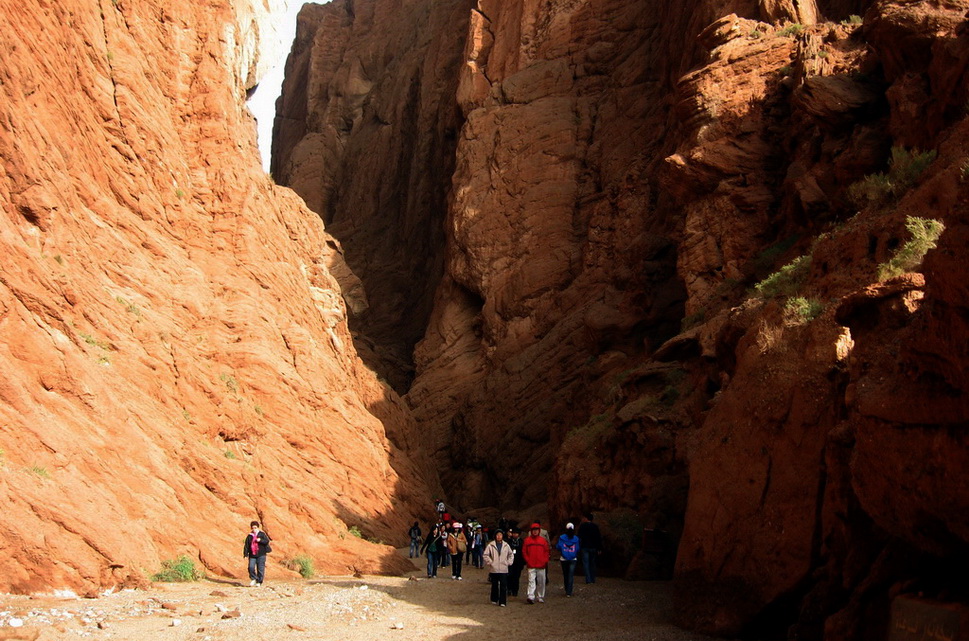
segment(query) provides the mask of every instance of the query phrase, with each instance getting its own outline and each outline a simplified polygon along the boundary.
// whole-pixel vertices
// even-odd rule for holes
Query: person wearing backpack
[[[561,556],[561,564],[563,573],[566,596],[570,598],[573,594],[575,568],[580,548],[580,541],[579,537],[575,535],[575,528],[572,522],[566,524],[566,533],[561,535],[556,543],[556,547]]]
[[[413,558],[420,555],[418,551],[421,543],[422,532],[418,521],[415,521],[412,527],[407,531],[410,538],[409,558]]]
[[[456,522],[453,525],[453,531],[447,534],[447,547],[451,557],[452,580],[463,580],[461,575],[462,569],[462,561],[467,549],[467,539],[463,531],[462,523]]]
[[[258,521],[252,521],[250,525],[251,530],[245,539],[244,548],[244,557],[248,559],[248,572],[250,579],[250,587],[257,587],[262,585],[265,573],[266,555],[272,551],[270,543],[271,539],[267,533],[260,530],[260,525]]]

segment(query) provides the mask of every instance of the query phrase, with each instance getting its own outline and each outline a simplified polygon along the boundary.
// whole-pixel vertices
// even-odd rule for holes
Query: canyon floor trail
[[[668,584],[661,582],[633,582],[604,578],[589,586],[578,576],[573,598],[565,598],[558,562],[551,563],[546,603],[526,606],[522,594],[502,608],[490,604],[486,570],[465,567],[463,581],[452,581],[449,568],[442,568],[437,579],[428,580],[420,569],[408,577],[326,577],[303,582],[273,582],[270,574],[263,588],[250,588],[237,581],[206,581],[188,584],[165,584],[148,591],[128,591],[92,600],[62,600],[42,598],[12,597],[0,599],[5,625],[13,616],[23,620],[22,628],[0,627],[0,639],[46,640],[75,638],[192,641],[332,640],[351,641],[390,639],[397,641],[483,641],[504,638],[581,641],[698,641],[708,638],[676,628],[669,623],[670,603]]]

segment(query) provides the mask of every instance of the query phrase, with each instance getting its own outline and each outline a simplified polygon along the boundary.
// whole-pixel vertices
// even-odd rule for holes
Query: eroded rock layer
[[[454,73],[460,120],[452,157],[430,158],[428,166],[454,168],[436,187],[448,192],[439,283],[423,339],[415,349],[416,376],[406,396],[443,475],[449,499],[461,507],[547,508],[555,527],[585,508],[601,510],[613,557],[636,557],[631,574],[676,575],[678,617],[687,625],[722,634],[787,632],[800,638],[875,638],[884,632],[889,597],[905,591],[959,599],[961,565],[969,550],[966,515],[966,295],[958,264],[965,259],[966,2],[847,1],[626,3],[609,0],[479,2],[468,10],[464,52]],[[340,38],[334,15],[352,32],[360,18],[381,13],[382,2],[361,0],[314,23],[320,75],[291,80],[291,86],[318,87],[306,100],[308,129],[348,103],[391,105],[404,115],[414,96],[384,83],[362,86],[335,66],[370,46]],[[344,173],[358,134],[368,141],[370,127],[349,117],[339,138],[320,140],[317,186],[342,181],[340,193],[363,193],[356,180],[409,197],[427,188],[409,173]],[[385,118],[385,156],[414,158],[414,120]],[[370,199],[359,197],[321,207],[322,215],[371,225],[381,210]],[[347,253],[364,283],[387,246],[360,243]],[[945,225],[937,246],[905,247],[926,228],[916,217]],[[383,319],[411,326],[407,306],[395,302],[381,311]],[[296,188],[311,203],[332,192],[303,182]],[[418,41],[437,41],[432,24]],[[374,331],[367,338],[379,347],[387,338]],[[410,52],[393,50],[385,58],[404,59]]]
[[[0,271],[0,424],[2,516],[5,560],[0,592],[69,588],[85,592],[142,582],[166,560],[185,554],[204,570],[224,576],[245,576],[240,548],[251,518],[260,519],[275,540],[274,561],[310,554],[320,571],[398,571],[400,561],[393,551],[347,533],[353,525],[366,537],[393,541],[425,497],[426,469],[409,456],[409,420],[396,395],[359,363],[353,349],[339,287],[329,271],[347,271],[320,221],[292,192],[274,185],[258,168],[254,123],[242,101],[257,77],[258,33],[268,4],[240,2],[186,3],[110,1],[18,3],[0,2],[0,244],[4,258]],[[287,572],[271,562],[271,575]]]

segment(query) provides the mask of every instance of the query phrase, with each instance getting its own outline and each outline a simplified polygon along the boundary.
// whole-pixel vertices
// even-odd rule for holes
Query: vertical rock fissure
[[[126,147],[130,148],[131,146],[128,140],[125,125],[121,115],[118,97],[118,90],[113,61],[113,53],[111,49],[108,34],[107,20],[104,7],[107,0],[100,0],[99,5],[101,26],[105,53],[105,61],[108,68],[109,76],[112,86],[112,95],[115,112],[119,126],[119,131]],[[114,3],[112,1],[112,9],[116,11],[120,11]]]

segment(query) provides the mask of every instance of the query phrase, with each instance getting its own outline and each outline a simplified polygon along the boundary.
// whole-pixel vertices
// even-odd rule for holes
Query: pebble
[[[8,624],[11,627],[22,627],[24,623],[22,619],[16,618],[13,618],[9,619]]]

